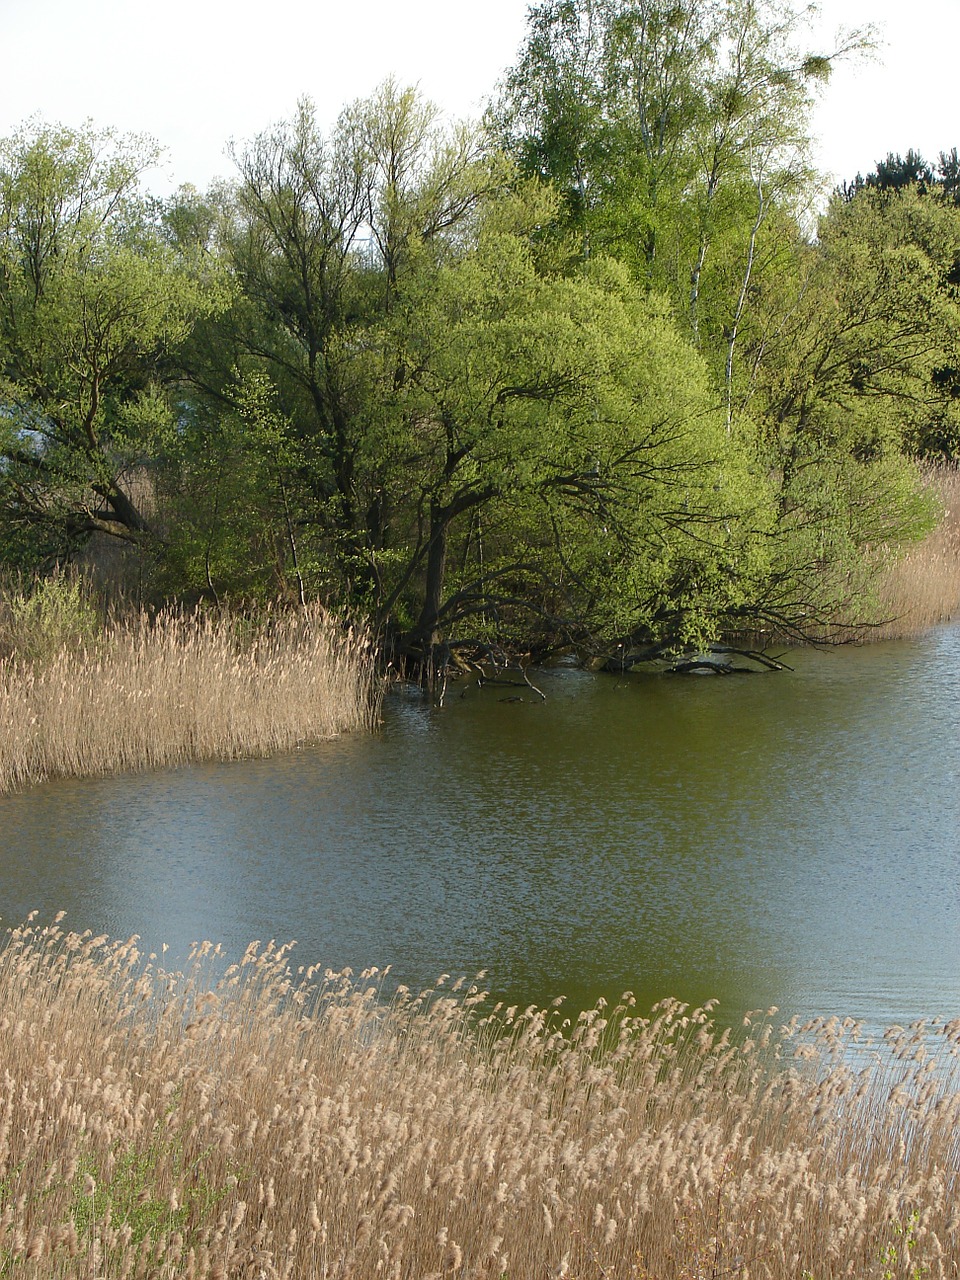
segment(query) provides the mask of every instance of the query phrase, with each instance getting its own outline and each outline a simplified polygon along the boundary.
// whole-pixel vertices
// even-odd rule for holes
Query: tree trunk
[[[439,639],[438,629],[445,571],[450,510],[433,502],[431,506],[431,518],[430,539],[428,548],[423,606],[417,623],[411,635],[411,641],[422,648],[425,656],[429,656]]]

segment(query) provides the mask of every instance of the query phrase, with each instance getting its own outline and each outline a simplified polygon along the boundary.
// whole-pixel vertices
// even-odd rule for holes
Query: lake
[[[526,690],[452,687],[442,711],[403,691],[387,697],[382,730],[267,760],[204,765],[145,775],[50,783],[0,800],[0,915],[6,925],[66,909],[68,926],[123,937],[138,933],[147,952],[170,943],[168,959],[183,957],[191,941],[210,938],[237,954],[253,939],[297,940],[296,964],[392,966],[393,979],[421,987],[443,972],[469,975],[486,968],[485,984],[499,997],[523,1004],[565,995],[576,1008],[632,990],[643,1007],[668,994],[697,1003],[715,996],[723,1019],[737,1020],[744,1009],[777,1004],[782,1013],[850,1015],[875,1027],[928,1015],[960,1015],[960,627],[947,627],[914,642],[789,654],[794,670],[734,678],[596,675],[565,667],[537,674],[546,702]]]

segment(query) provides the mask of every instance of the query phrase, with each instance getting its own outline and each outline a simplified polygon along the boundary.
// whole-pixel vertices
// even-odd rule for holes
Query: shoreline
[[[260,756],[352,731],[372,728],[377,721],[381,689],[371,645],[362,630],[343,626],[319,608],[277,616],[255,625],[237,618],[192,618],[172,610],[110,625],[90,643],[63,647],[51,657],[32,663],[0,658],[0,719],[13,730],[0,739],[0,794],[57,777],[99,776],[205,760]]]

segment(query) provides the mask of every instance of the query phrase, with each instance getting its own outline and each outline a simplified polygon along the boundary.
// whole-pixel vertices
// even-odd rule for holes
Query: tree
[[[480,193],[491,185],[491,173],[470,130],[443,127],[435,110],[389,81],[372,100],[348,107],[329,136],[320,133],[311,103],[302,100],[295,117],[262,133],[236,155],[240,181],[205,206],[192,197],[167,210],[166,219],[177,239],[205,238],[229,270],[236,287],[229,310],[196,326],[184,355],[184,366],[195,401],[171,463],[167,488],[179,492],[179,558],[199,587],[246,590],[268,528],[272,545],[296,546],[304,574],[329,599],[373,609],[376,601],[369,547],[380,545],[389,515],[376,495],[377,485],[356,472],[372,405],[367,356],[370,328],[389,314],[399,285],[415,264],[436,259],[467,224]],[[255,501],[259,486],[237,485],[237,467],[260,474],[262,422],[280,426],[276,456],[282,458],[283,510]],[[227,530],[212,509],[238,502],[249,514]],[[249,387],[256,386],[260,411],[250,416]],[[206,582],[206,565],[223,569],[223,579]]]
[[[940,151],[936,167],[926,161],[919,152],[909,149],[905,158],[898,153],[888,152],[885,160],[878,161],[874,170],[865,177],[860,172],[852,182],[845,181],[834,192],[848,202],[867,189],[886,191],[900,191],[914,188],[922,195],[933,193],[960,203],[960,158],[956,146],[949,151]]]
[[[817,86],[828,76],[833,61],[867,44],[866,34],[853,31],[831,53],[811,53],[802,47],[803,16],[776,0],[545,0],[531,9],[528,38],[492,112],[499,136],[524,170],[554,181],[565,197],[568,225],[586,245],[613,254],[652,287],[667,292],[705,353],[722,352],[720,369],[728,367],[746,304],[760,228],[777,202],[793,208],[809,184],[809,112]],[[735,276],[727,268],[732,253],[741,261]]]
[[[811,52],[804,44],[804,15],[780,0],[547,0],[531,9],[529,37],[493,111],[501,137],[523,165],[586,197],[566,201],[567,225],[592,252],[600,245],[628,266],[639,283],[670,298],[675,316],[706,360],[730,437],[770,484],[771,507],[757,506],[753,539],[743,543],[745,577],[754,584],[739,615],[742,628],[775,626],[793,634],[824,634],[845,612],[849,618],[885,548],[917,536],[929,525],[930,512],[919,493],[916,470],[903,454],[934,400],[933,383],[950,379],[949,307],[940,283],[948,257],[934,270],[922,253],[874,240],[874,259],[863,273],[853,239],[811,245],[807,207],[817,181],[809,161],[809,117],[814,95],[836,60],[870,45],[870,32],[848,32],[833,51]],[[587,105],[579,114],[568,107],[579,98]]]
[[[759,496],[746,468],[730,446],[708,389],[704,367],[661,309],[648,303],[621,266],[595,258],[573,277],[538,271],[530,245],[514,232],[483,227],[474,248],[401,292],[397,319],[384,331],[383,392],[387,429],[372,437],[376,472],[395,492],[407,492],[407,525],[393,551],[389,609],[415,584],[408,644],[428,650],[466,618],[492,621],[538,615],[549,631],[577,639],[634,637],[683,646],[715,630],[723,612],[744,599],[739,560],[743,516]],[[398,365],[404,375],[390,388],[386,382]]]
[[[193,396],[182,402],[176,434],[165,446],[155,466],[157,491],[168,521],[157,584],[173,594],[200,590],[216,603],[224,593],[246,600],[280,597],[306,603],[306,576],[316,584],[317,566],[300,526],[303,511],[296,498],[300,467],[295,438],[277,406],[274,389],[267,376],[252,369],[234,379],[232,403]]]
[[[2,407],[0,490],[6,527],[36,532],[48,553],[74,548],[97,530],[134,543],[157,534],[133,484],[152,455],[158,438],[171,429],[175,415],[164,388],[170,353],[188,332],[195,318],[215,306],[215,294],[166,242],[137,186],[156,154],[144,140],[119,138],[110,132],[30,125],[0,144],[0,403]]]
[[[862,236],[865,250],[881,261],[885,254],[914,255],[915,283],[920,291],[907,315],[894,321],[893,334],[906,322],[913,330],[912,340],[903,343],[898,357],[890,367],[900,373],[909,369],[911,390],[900,402],[905,427],[901,439],[910,452],[923,456],[956,458],[960,452],[960,353],[957,340],[957,304],[960,299],[960,253],[958,249],[958,162],[956,148],[940,153],[936,168],[928,164],[919,153],[909,149],[906,159],[892,153],[865,178],[861,175],[837,189],[825,223],[828,240],[834,240],[841,225],[850,237]]]
[[[491,112],[499,139],[525,172],[554,183],[563,198],[563,229],[574,232],[585,258],[592,251],[608,251],[638,267],[650,267],[657,255],[657,219],[663,207],[676,199],[693,170],[691,134],[705,105],[697,74],[717,38],[712,7],[671,0],[643,0],[630,6],[620,0],[546,0],[530,9],[528,36]]]
[[[934,183],[934,173],[932,168],[919,153],[909,149],[905,159],[898,154],[888,153],[886,160],[877,163],[875,174],[868,177],[867,184],[881,190],[901,190],[907,187],[916,186],[928,187]]]
[[[205,521],[213,494],[274,532],[272,544],[296,549],[299,582],[345,604],[361,606],[396,633],[402,649],[426,654],[451,634],[497,635],[642,633],[672,641],[705,633],[742,587],[731,567],[745,507],[758,498],[747,468],[734,455],[706,386],[703,363],[676,332],[661,303],[630,282],[624,269],[596,255],[571,274],[559,268],[541,230],[556,218],[556,200],[541,183],[525,179],[475,131],[442,128],[415,95],[389,84],[370,101],[348,108],[330,137],[319,134],[309,105],[244,150],[223,242],[238,286],[232,309],[196,333],[189,355],[199,397],[189,487],[198,495],[213,466],[223,481],[205,483],[209,502],[180,526],[190,537],[189,563],[239,564]],[[228,483],[244,447],[257,485]],[[272,423],[271,450],[262,452],[255,420]],[[244,387],[257,386],[258,416],[244,408]],[[698,596],[689,584],[710,578],[716,589]]]
[[[188,354],[189,373],[195,385],[229,410],[238,408],[237,389],[251,370],[266,371],[276,394],[276,410],[287,423],[299,465],[290,500],[301,505],[306,531],[347,594],[370,573],[364,548],[382,522],[376,506],[361,504],[355,468],[368,402],[364,359],[365,330],[389,311],[400,281],[418,257],[442,254],[442,245],[458,236],[492,177],[474,136],[465,129],[444,129],[435,110],[389,81],[373,100],[347,108],[329,139],[320,134],[310,102],[302,101],[294,120],[263,133],[236,157],[240,175],[222,239],[222,251],[239,288],[232,308]]]
[[[943,151],[939,153],[937,169],[937,181],[943,194],[951,199],[956,203],[960,203],[960,156],[955,146],[949,152]]]
[[[831,442],[845,454],[865,460],[901,453],[923,452],[922,442],[932,419],[947,411],[955,398],[945,370],[957,363],[957,344],[960,337],[960,295],[956,281],[960,254],[960,218],[952,202],[927,198],[914,187],[887,192],[867,187],[852,201],[836,196],[821,222],[818,243],[804,247],[792,276],[781,277],[782,297],[775,302],[777,321],[761,337],[764,416],[775,425],[789,457],[804,453],[803,439],[811,433],[821,442]]]
[[[776,488],[777,518],[770,530],[770,573],[754,607],[758,620],[796,634],[827,634],[839,618],[848,622],[869,615],[872,577],[888,556],[925,533],[937,516],[922,490],[913,456],[935,427],[942,432],[957,413],[944,372],[954,362],[960,321],[956,289],[947,283],[960,246],[956,206],[922,196],[912,187],[897,193],[865,188],[854,201],[835,196],[813,243],[797,237],[791,253],[782,253],[775,282],[764,280],[754,299],[752,325],[744,343],[744,364],[751,372],[745,407],[756,424],[757,453]]]

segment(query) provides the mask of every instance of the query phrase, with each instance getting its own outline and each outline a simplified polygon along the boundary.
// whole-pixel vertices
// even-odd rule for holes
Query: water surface
[[[167,942],[181,956],[193,939],[212,938],[238,953],[253,939],[297,940],[299,964],[392,965],[397,980],[425,986],[441,972],[489,971],[488,986],[513,1001],[543,1003],[562,993],[578,1006],[631,989],[645,1006],[668,994],[697,1002],[716,996],[727,1016],[774,1003],[787,1012],[852,1015],[878,1024],[960,1013],[960,628],[946,628],[916,642],[792,655],[796,671],[730,679],[596,676],[566,668],[537,676],[548,700],[502,701],[512,690],[455,691],[442,712],[404,694],[388,698],[382,730],[272,759],[192,767],[141,776],[52,783],[0,800],[0,914],[6,924],[66,908],[70,925],[124,937],[138,933],[147,951]]]

